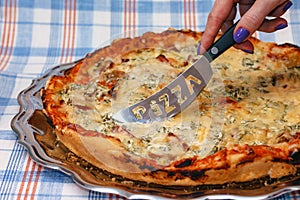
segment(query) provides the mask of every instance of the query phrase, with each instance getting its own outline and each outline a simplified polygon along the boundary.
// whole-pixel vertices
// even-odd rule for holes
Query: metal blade
[[[167,86],[158,92],[144,100],[127,108],[121,110],[113,115],[113,119],[119,122],[123,122],[150,123],[156,121],[161,121],[171,117],[177,114],[187,107],[192,102],[208,83],[212,76],[212,70],[209,63],[219,56],[229,48],[236,43],[233,37],[234,30],[238,23],[237,21],[204,53],[202,57]]]
[[[161,121],[176,115],[186,108],[192,102],[193,102],[198,95],[205,87],[209,81],[212,76],[212,70],[210,66],[210,61],[204,56],[203,56],[186,70],[182,73],[174,80],[168,85],[156,93],[142,101],[121,110],[114,114],[113,115],[113,119],[119,122],[124,123],[150,123],[156,121]]]

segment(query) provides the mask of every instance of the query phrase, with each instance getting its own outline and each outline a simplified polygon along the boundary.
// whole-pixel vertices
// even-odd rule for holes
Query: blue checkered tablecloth
[[[16,96],[31,83],[32,79],[40,76],[54,66],[63,63],[74,61],[84,56],[89,52],[108,43],[113,38],[135,36],[147,31],[159,31],[171,27],[180,29],[185,28],[200,31],[204,30],[206,20],[214,0],[97,0],[64,0],[58,1],[52,0],[0,0],[0,140],[0,199],[123,199],[116,195],[85,190],[77,186],[69,176],[58,171],[40,166],[31,160],[26,149],[17,142],[17,138],[10,126],[11,119],[17,114],[19,107]],[[284,15],[289,22],[289,28],[270,34],[256,33],[257,37],[263,40],[281,43],[289,42],[300,46],[300,1],[294,0],[294,6]],[[293,192],[281,196],[276,199],[293,199],[300,198],[300,192]]]

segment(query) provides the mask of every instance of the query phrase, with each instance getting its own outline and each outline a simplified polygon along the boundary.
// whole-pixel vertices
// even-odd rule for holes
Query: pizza
[[[139,37],[117,39],[110,44],[91,53],[62,75],[56,75],[50,78],[41,92],[44,113],[52,127],[56,140],[76,156],[95,167],[109,173],[114,177],[120,177],[129,180],[168,186],[183,186],[216,185],[254,181],[263,178],[276,179],[297,176],[299,168],[300,128],[300,48],[289,44],[279,45],[250,38],[255,48],[254,54],[248,54],[233,47],[211,63],[214,74],[207,86],[190,106],[179,114],[166,120],[148,124],[130,123],[120,123],[111,118],[114,113],[144,99],[163,88],[200,57],[197,52],[198,45],[201,40],[202,33],[189,30],[180,30],[170,29],[160,33],[148,32]],[[182,88],[175,88],[174,92],[180,93]]]

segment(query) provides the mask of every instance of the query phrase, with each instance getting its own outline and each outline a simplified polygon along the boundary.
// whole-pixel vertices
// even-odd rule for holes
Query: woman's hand
[[[234,39],[237,43],[234,47],[241,49],[246,52],[253,53],[253,45],[247,39],[257,30],[265,32],[273,32],[284,28],[288,26],[287,22],[284,18],[280,17],[292,6],[292,2],[288,0],[216,0],[212,9],[208,17],[206,28],[203,35],[201,42],[200,50],[200,54],[204,53],[212,44],[220,29],[224,32],[232,25],[237,13],[237,4],[239,5],[239,9],[241,16],[241,18],[235,29],[234,34]],[[266,19],[267,16],[272,18]]]

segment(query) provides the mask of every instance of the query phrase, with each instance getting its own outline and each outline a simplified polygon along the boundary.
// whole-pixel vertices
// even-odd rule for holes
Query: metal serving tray
[[[241,184],[201,186],[194,186],[188,187],[155,185],[142,182],[131,181],[94,167],[90,164],[81,159],[57,142],[53,133],[53,128],[45,116],[42,111],[43,107],[40,92],[44,87],[49,78],[55,75],[63,75],[65,71],[71,68],[81,60],[57,66],[47,73],[39,78],[33,80],[32,84],[18,95],[18,100],[20,107],[19,113],[12,119],[11,126],[17,135],[19,143],[23,145],[27,148],[31,158],[37,163],[43,166],[61,171],[66,174],[72,177],[75,183],[86,189],[100,192],[117,194],[130,199],[181,199],[185,198],[194,199],[238,199],[242,198],[247,199],[262,199],[273,198],[282,194],[300,189],[300,176],[295,177],[286,177],[279,180],[263,179]],[[47,144],[45,137],[49,139]],[[57,151],[57,156],[53,155]]]

